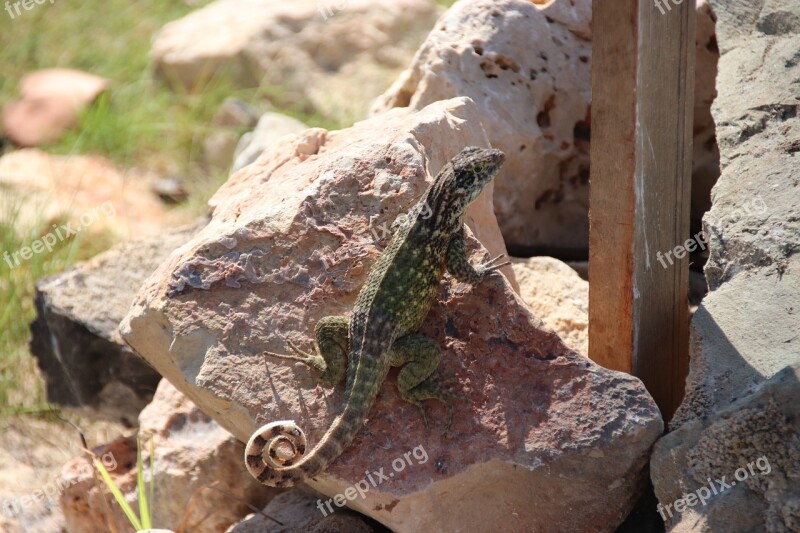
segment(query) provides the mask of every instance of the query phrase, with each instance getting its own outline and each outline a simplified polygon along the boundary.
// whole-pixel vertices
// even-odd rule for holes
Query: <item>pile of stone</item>
[[[677,531],[754,531],[793,531],[800,527],[797,334],[799,199],[785,192],[797,185],[798,103],[788,80],[797,78],[798,13],[776,1],[757,8],[699,3],[698,10],[698,78],[695,111],[695,205],[704,218],[711,256],[705,272],[711,291],[693,318],[692,365],[686,398],[665,435],[660,413],[638,378],[599,367],[587,358],[588,285],[571,267],[552,258],[517,259],[496,278],[471,288],[446,275],[422,333],[436,340],[444,352],[441,370],[462,394],[447,432],[444,409],[431,408],[427,430],[416,408],[400,400],[391,373],[354,443],[321,474],[301,488],[278,490],[256,484],[244,469],[242,444],[256,427],[273,420],[294,419],[316,444],[338,412],[343,390],[316,385],[307,367],[263,354],[286,351],[286,340],[310,349],[314,325],[325,315],[347,315],[395,220],[410,208],[442,166],[465,146],[495,146],[507,154],[505,170],[467,212],[468,249],[473,261],[518,249],[584,250],[587,245],[591,16],[589,0],[556,0],[546,5],[522,0],[463,0],[442,14],[432,1],[322,3],[219,0],[160,31],[152,55],[162,76],[192,88],[210,71],[227,69],[243,84],[285,82],[319,111],[363,120],[344,130],[312,129],[270,113],[237,148],[233,173],[211,200],[210,220],[159,237],[125,244],[40,284],[34,348],[43,369],[56,368],[56,353],[66,375],[91,367],[92,379],[59,388],[55,371],[45,372],[55,399],[137,425],[156,437],[157,525],[194,531],[348,531],[487,530],[500,524],[518,531],[613,531],[619,526],[644,527],[631,512],[651,478],[658,500],[643,512]],[[124,524],[121,512],[108,513],[110,499],[77,459],[64,470],[71,483],[60,502],[70,532]],[[118,455],[114,475],[131,503],[138,499],[130,456],[134,441],[123,438],[95,451]],[[725,478],[741,481],[725,492],[715,481]],[[93,345],[105,357],[80,358]],[[723,175],[710,196],[721,156]],[[743,210],[756,197],[766,209]],[[105,309],[87,302],[104,297]]]

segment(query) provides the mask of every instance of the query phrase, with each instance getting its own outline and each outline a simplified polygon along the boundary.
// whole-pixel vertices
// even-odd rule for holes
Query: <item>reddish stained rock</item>
[[[62,156],[49,154],[39,149],[31,148],[12,151],[0,157],[0,188],[3,192],[2,199],[15,199],[11,203],[0,207],[6,209],[16,201],[19,210],[14,227],[19,235],[49,231],[52,223],[95,234],[110,231],[122,237],[137,237],[161,234],[165,228],[177,226],[190,221],[186,214],[168,210],[149,187],[156,177],[151,173],[137,169],[122,169],[106,158],[99,156],[73,155]],[[62,241],[71,237],[62,230],[55,235]]]
[[[8,137],[17,145],[31,147],[55,142],[69,129],[76,124],[81,110],[93,102],[98,95],[107,89],[109,82],[105,79],[94,75],[71,69],[54,68],[37,71],[25,75],[20,84],[21,99],[6,106],[3,111],[3,129]]]
[[[466,97],[437,102],[416,113],[398,109],[335,133],[315,128],[268,148],[256,162],[233,175],[213,198],[213,220],[192,241],[175,252],[144,285],[121,327],[122,336],[172,382],[239,439],[246,440],[258,425],[278,419],[295,419],[306,431],[312,445],[319,440],[342,404],[342,388],[325,389],[309,381],[311,374],[302,364],[262,356],[263,350],[287,352],[286,339],[310,349],[314,325],[324,315],[346,315],[380,250],[370,234],[413,206],[433,175],[465,145],[487,145],[474,103]],[[348,505],[398,531],[453,529],[480,530],[502,522],[512,530],[614,530],[636,500],[650,447],[663,429],[655,403],[636,378],[601,368],[567,348],[555,333],[530,313],[504,277],[497,275],[474,288],[446,276],[422,332],[436,339],[445,354],[439,373],[455,380],[453,391],[461,395],[449,433],[444,431],[445,411],[439,406],[429,406],[430,429],[425,428],[417,408],[399,400],[392,371],[354,444],[309,485],[332,498],[372,475],[374,482],[362,497],[349,498]],[[468,212],[472,261],[487,255],[505,251],[491,209],[491,186]],[[372,474],[384,470],[386,481]]]
[[[154,523],[174,531],[190,531],[194,533],[216,533],[239,521],[254,507],[261,507],[281,491],[260,484],[239,467],[244,448],[242,444],[201,411],[167,381],[162,379],[152,402],[139,415],[139,429],[142,434],[152,434],[155,457],[155,480],[151,505]],[[127,518],[97,473],[93,473],[85,455],[81,455],[66,464],[63,470],[63,484],[66,488],[60,499],[66,525],[65,530],[71,533],[92,533],[100,531],[132,531]],[[138,510],[136,436],[118,438],[105,446],[94,450],[133,509]],[[145,465],[149,466],[149,441],[145,437],[142,455]]]

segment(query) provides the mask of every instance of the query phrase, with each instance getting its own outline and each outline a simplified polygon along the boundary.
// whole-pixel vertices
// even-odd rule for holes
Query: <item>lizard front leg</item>
[[[297,348],[291,341],[286,342],[296,355],[286,355],[266,352],[267,355],[301,362],[319,372],[318,381],[327,386],[332,386],[341,382],[344,378],[346,371],[348,348],[348,318],[340,316],[330,316],[320,319],[315,328],[316,344],[320,354],[307,353]]]
[[[477,266],[473,266],[469,261],[466,254],[466,244],[464,236],[464,230],[462,226],[461,231],[454,235],[447,250],[447,269],[450,274],[460,281],[468,283],[472,285],[479,283],[489,275],[496,270],[511,263],[507,261],[500,263],[495,263],[504,258],[504,253],[488,261]]]
[[[398,375],[397,384],[400,395],[406,401],[415,405],[420,409],[424,421],[427,428],[427,419],[422,402],[433,398],[443,403],[448,410],[448,429],[452,418],[452,410],[451,400],[453,395],[445,391],[437,380],[434,373],[442,358],[441,351],[437,343],[432,339],[425,336],[412,334],[397,339],[391,347],[389,365],[402,367]]]

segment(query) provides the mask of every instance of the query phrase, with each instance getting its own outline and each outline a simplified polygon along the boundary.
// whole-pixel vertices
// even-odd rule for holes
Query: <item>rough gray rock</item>
[[[116,328],[127,312],[139,287],[167,255],[189,239],[198,227],[192,226],[157,237],[149,237],[121,244],[64,272],[37,281],[35,299],[37,317],[31,325],[30,349],[37,361],[46,383],[48,401],[64,406],[89,410],[95,415],[134,425],[140,410],[152,399],[160,378],[158,372],[134,353],[121,338]]]
[[[703,221],[710,254],[705,273],[711,291],[698,310],[692,326],[692,363],[687,384],[687,396],[671,423],[673,427],[726,405],[734,398],[787,365],[800,360],[800,341],[796,326],[800,309],[800,238],[800,166],[797,161],[800,148],[800,122],[796,119],[800,105],[792,80],[800,77],[798,54],[799,33],[766,34],[758,28],[772,29],[774,17],[782,18],[784,3],[768,1],[762,7],[737,2],[713,4],[722,54],[718,79],[719,94],[713,108],[722,160],[722,175],[713,191],[713,206]],[[750,28],[750,33],[742,31],[742,24]]]
[[[237,144],[234,155],[234,162],[231,171],[233,173],[255,161],[266,148],[283,136],[298,133],[308,128],[305,124],[294,118],[276,112],[267,112],[261,116],[254,130],[243,135]]]
[[[690,421],[658,441],[655,447],[651,466],[656,493],[661,504],[659,509],[672,533],[699,531],[734,533],[765,531],[772,533],[787,533],[800,531],[800,363],[786,368],[758,387],[755,391],[709,417]],[[703,524],[702,530],[695,527],[699,523]]]
[[[362,515],[345,509],[337,509],[335,513],[330,513],[323,507],[322,511],[317,505],[327,497],[305,487],[293,489],[278,495],[259,513],[248,515],[245,519],[229,528],[226,533],[261,533],[265,531],[272,533],[370,533],[384,531],[382,527],[370,524]]]
[[[797,493],[798,482],[797,369],[800,362],[800,337],[797,324],[800,311],[800,173],[797,154],[800,150],[800,105],[796,80],[800,78],[800,4],[778,0],[712,2],[720,51],[718,93],[712,109],[720,149],[722,173],[712,193],[713,206],[703,220],[710,257],[704,272],[711,290],[697,310],[691,327],[691,363],[686,396],[670,424],[673,431],[656,444],[651,463],[652,480],[662,507],[699,488],[708,477],[733,476],[737,469],[765,454],[774,470],[760,481],[748,479],[720,497],[667,518],[671,531],[693,531],[701,523],[704,531],[797,531],[800,526],[800,500]]]

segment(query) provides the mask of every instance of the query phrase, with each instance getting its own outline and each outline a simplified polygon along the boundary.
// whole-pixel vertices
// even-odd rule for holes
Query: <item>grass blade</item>
[[[151,529],[152,525],[147,496],[145,489],[145,485],[142,454],[142,443],[141,432],[137,436],[137,481],[139,501],[139,512],[144,530],[145,529]],[[152,454],[149,458],[152,464]]]
[[[153,434],[149,434],[149,450],[150,474],[149,498],[149,502],[154,502],[155,469],[154,466],[154,439]],[[152,513],[152,506],[149,512]],[[150,518],[152,522],[152,514]]]
[[[130,522],[136,531],[139,531],[143,529],[141,523],[119,489],[111,478],[108,472],[100,461],[95,458],[93,460],[95,466],[117,502],[120,506]]]

